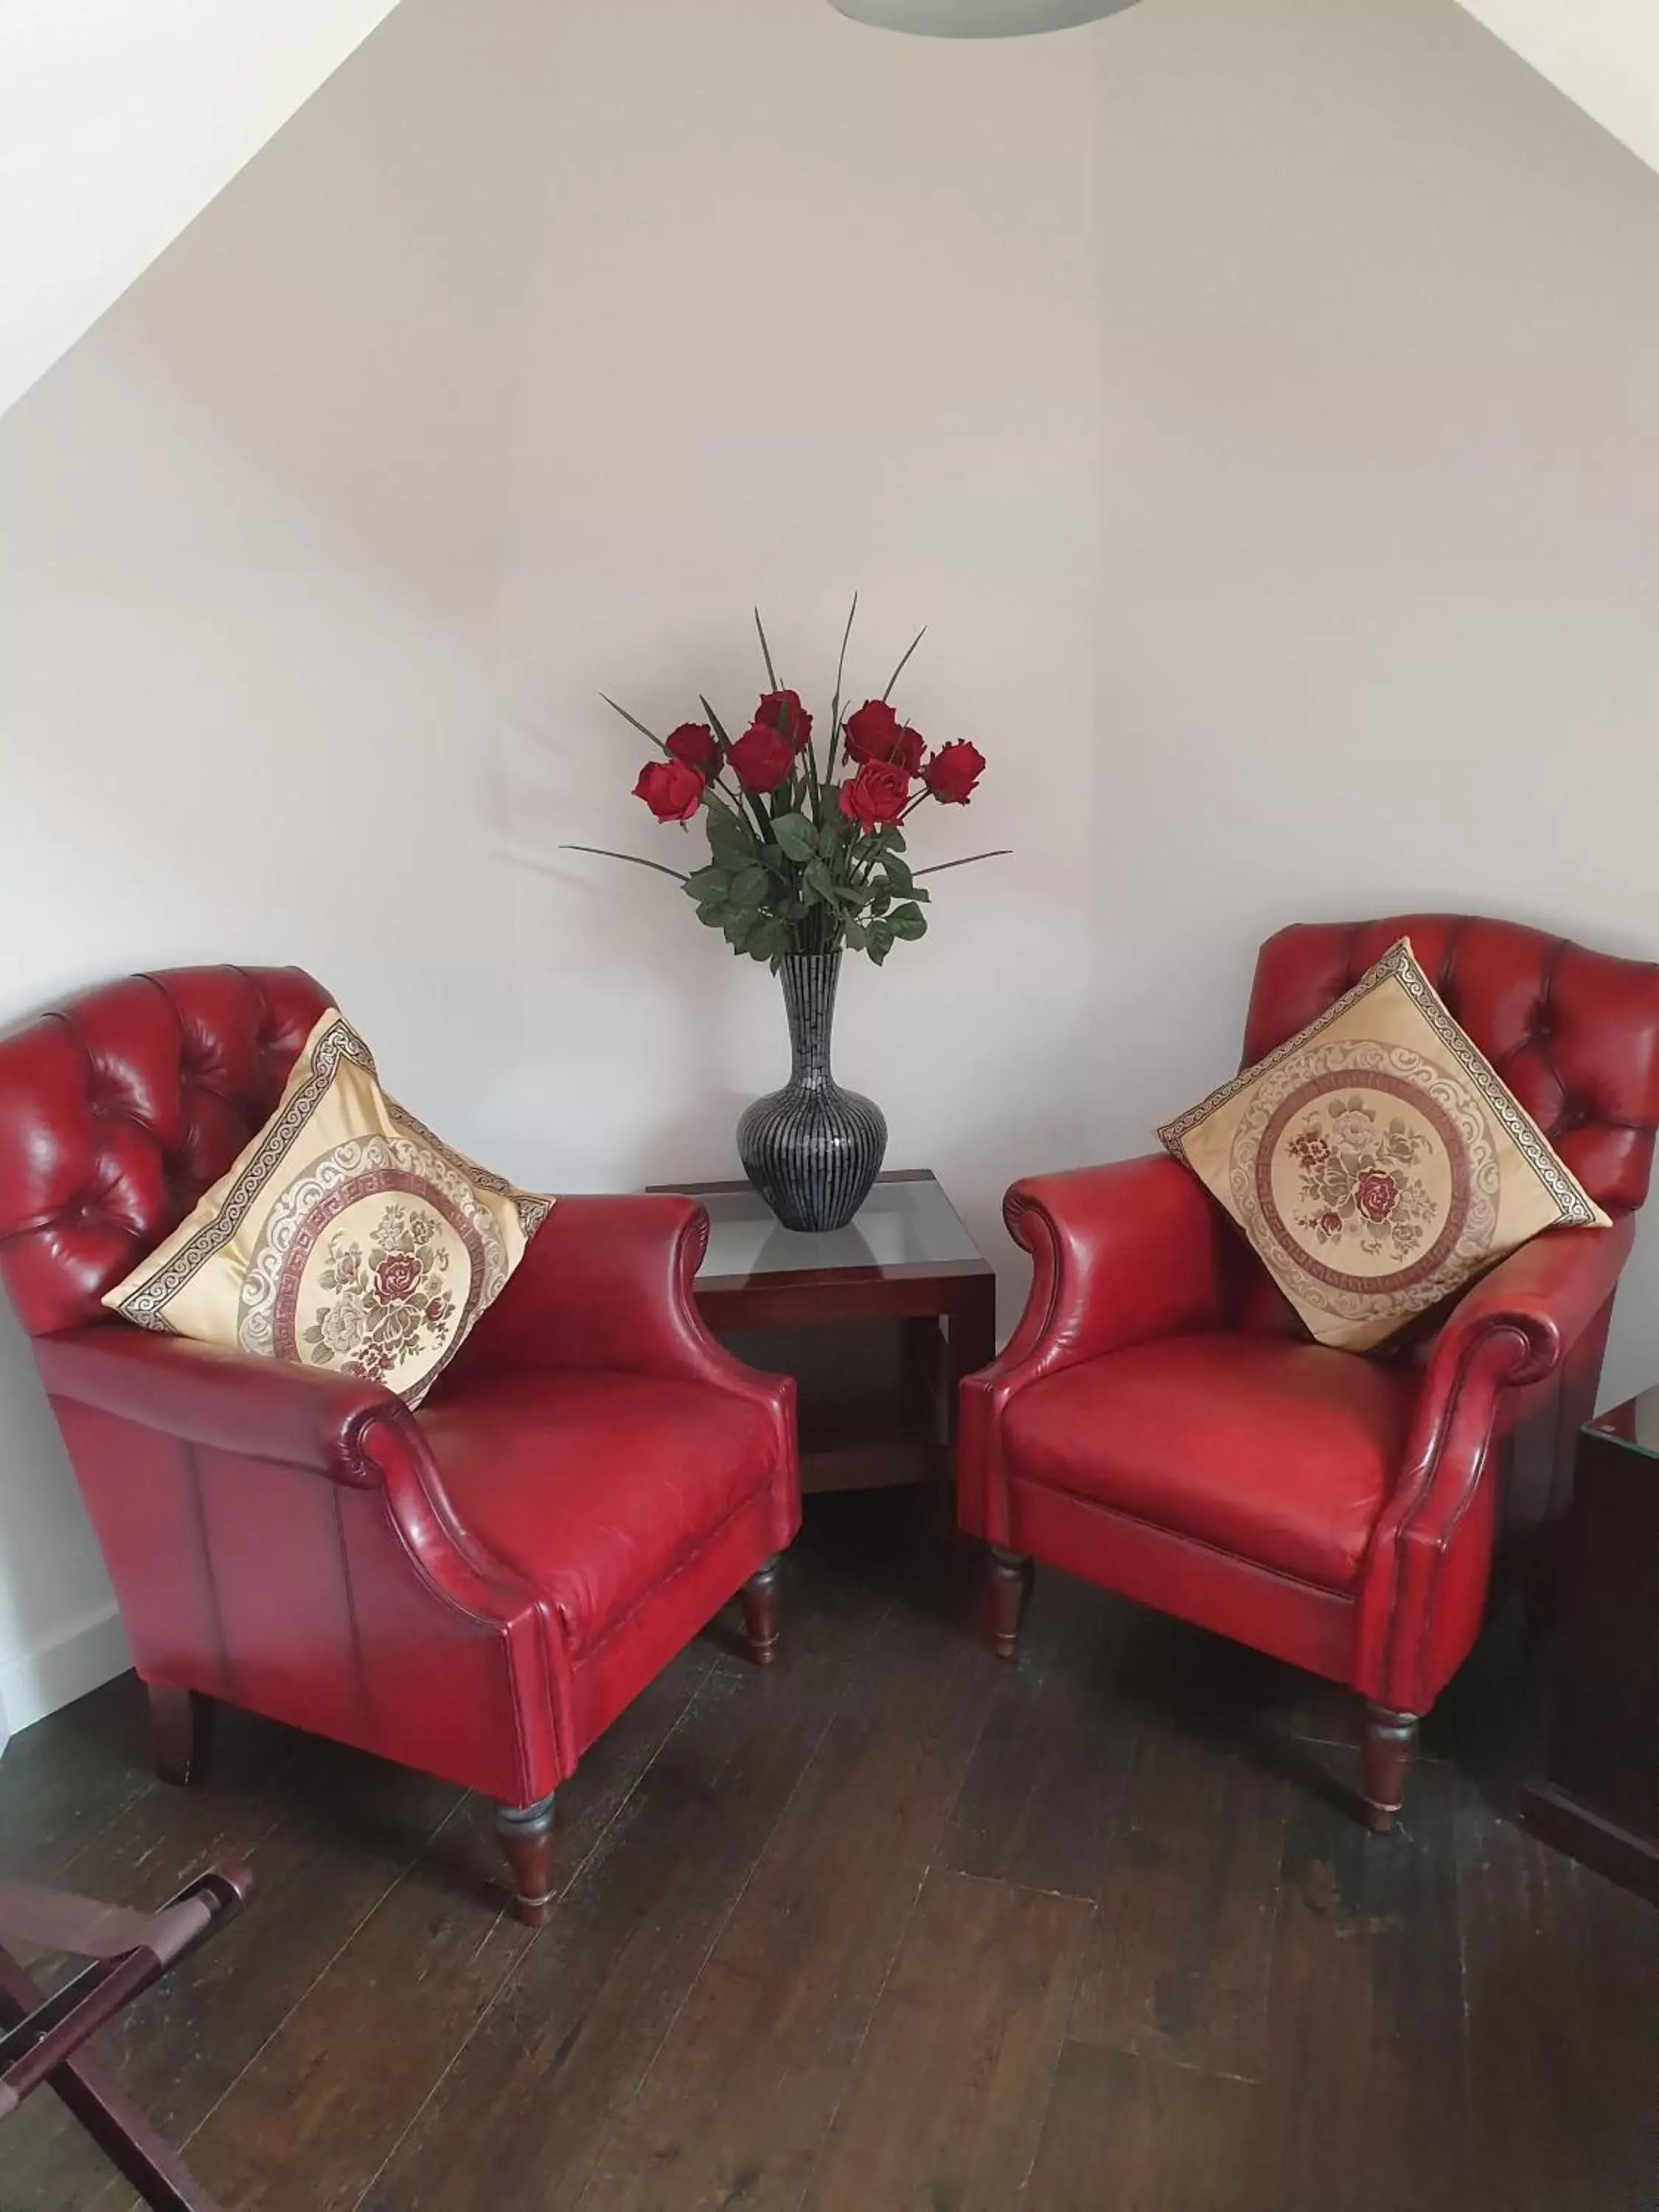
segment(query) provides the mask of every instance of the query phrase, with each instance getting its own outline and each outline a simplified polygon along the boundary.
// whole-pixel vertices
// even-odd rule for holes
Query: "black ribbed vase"
[[[838,1086],[830,1071],[830,1036],[842,954],[838,951],[784,957],[780,969],[791,1041],[792,1070],[788,1084],[749,1105],[736,1132],[739,1157],[748,1179],[785,1227],[801,1231],[824,1231],[845,1227],[862,1205],[881,1167],[888,1139],[884,1116],[871,1099]]]

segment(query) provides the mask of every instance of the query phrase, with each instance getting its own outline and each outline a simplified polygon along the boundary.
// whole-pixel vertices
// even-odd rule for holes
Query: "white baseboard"
[[[125,1637],[116,1609],[111,1605],[83,1617],[33,1649],[0,1660],[0,1746],[8,1733],[13,1735],[128,1668],[131,1663]]]

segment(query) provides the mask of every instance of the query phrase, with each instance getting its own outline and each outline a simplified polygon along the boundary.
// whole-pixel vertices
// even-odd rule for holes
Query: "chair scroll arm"
[[[115,1321],[81,1326],[35,1340],[36,1362],[50,1396],[94,1407],[201,1447],[271,1460],[313,1472],[349,1487],[377,1488],[382,1478],[369,1448],[372,1433],[386,1431],[409,1450],[424,1452],[413,1416],[400,1398],[374,1382],[230,1350]]]
[[[1033,1279],[1024,1315],[990,1376],[1027,1380],[1141,1341],[1218,1327],[1221,1318],[1219,1214],[1191,1170],[1169,1155],[1157,1155],[1017,1182],[1005,1198],[1004,1216],[1011,1234],[1033,1257]]]
[[[453,1363],[447,1382],[460,1387],[486,1376],[539,1366],[610,1370],[705,1384],[766,1407],[780,1428],[780,1449],[793,1449],[793,1385],[788,1379],[761,1376],[733,1358],[714,1338],[697,1310],[693,1285],[708,1245],[708,1218],[701,1203],[671,1193],[576,1194],[560,1198],[536,1233],[514,1275]]]
[[[1024,1314],[998,1359],[962,1383],[957,1462],[959,1518],[964,1528],[997,1545],[1010,1541],[1008,1486],[1001,1474],[1000,1421],[1010,1399],[1026,1386],[1091,1358],[1164,1335],[1222,1326],[1221,1217],[1199,1182],[1180,1161],[1160,1154],[1018,1182],[1009,1189],[1003,1209],[1011,1236],[1032,1255],[1033,1277]]]
[[[1471,1644],[1479,1625],[1495,1527],[1495,1503],[1486,1486],[1504,1392],[1542,1382],[1557,1371],[1612,1297],[1634,1237],[1634,1218],[1626,1214],[1607,1228],[1561,1228],[1541,1234],[1496,1266],[1458,1301],[1434,1343],[1398,1480],[1373,1535],[1360,1590],[1357,1669],[1364,1692],[1397,1710],[1424,1712]]]
[[[1433,1527],[1457,1509],[1457,1492],[1468,1472],[1454,1446],[1472,1419],[1483,1433],[1490,1426],[1500,1390],[1533,1384],[1554,1373],[1613,1294],[1634,1239],[1634,1216],[1626,1215],[1607,1228],[1563,1228],[1546,1232],[1514,1252],[1473,1285],[1454,1308],[1436,1340],[1419,1396],[1403,1470],[1383,1518],[1383,1525]]]

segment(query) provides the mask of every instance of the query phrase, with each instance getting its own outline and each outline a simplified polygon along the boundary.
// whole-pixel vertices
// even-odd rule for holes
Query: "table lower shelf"
[[[1605,1875],[1610,1880],[1659,1905],[1659,1838],[1637,1832],[1600,1813],[1550,1782],[1528,1784],[1521,1792],[1519,1808],[1522,1822],[1543,1842]]]
[[[718,1331],[721,1342],[738,1358],[763,1371],[792,1374],[797,1381],[803,1492],[890,1487],[945,1480],[950,1465],[944,1335],[936,1319],[850,1322],[817,1328],[771,1327]]]

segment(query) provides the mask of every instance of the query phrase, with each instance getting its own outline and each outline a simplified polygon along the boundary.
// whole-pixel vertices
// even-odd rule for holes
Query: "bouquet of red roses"
[[[612,700],[605,702],[657,746],[660,756],[642,768],[634,791],[660,823],[688,825],[701,814],[708,842],[708,863],[689,872],[606,848],[572,847],[653,868],[679,879],[705,926],[720,930],[735,951],[775,965],[787,955],[854,949],[881,964],[896,942],[921,938],[927,926],[919,877],[996,855],[986,852],[913,872],[906,860],[902,823],[926,799],[957,806],[969,802],[986,763],[975,745],[959,740],[934,748],[890,705],[890,695],[921,634],[902,656],[884,693],[842,716],[842,686],[856,597],[846,626],[823,754],[813,741],[813,720],[796,691],[780,686],[757,611],[755,617],[769,685],[745,731],[732,742],[706,697],[700,700],[705,720],[684,723],[661,739]]]

